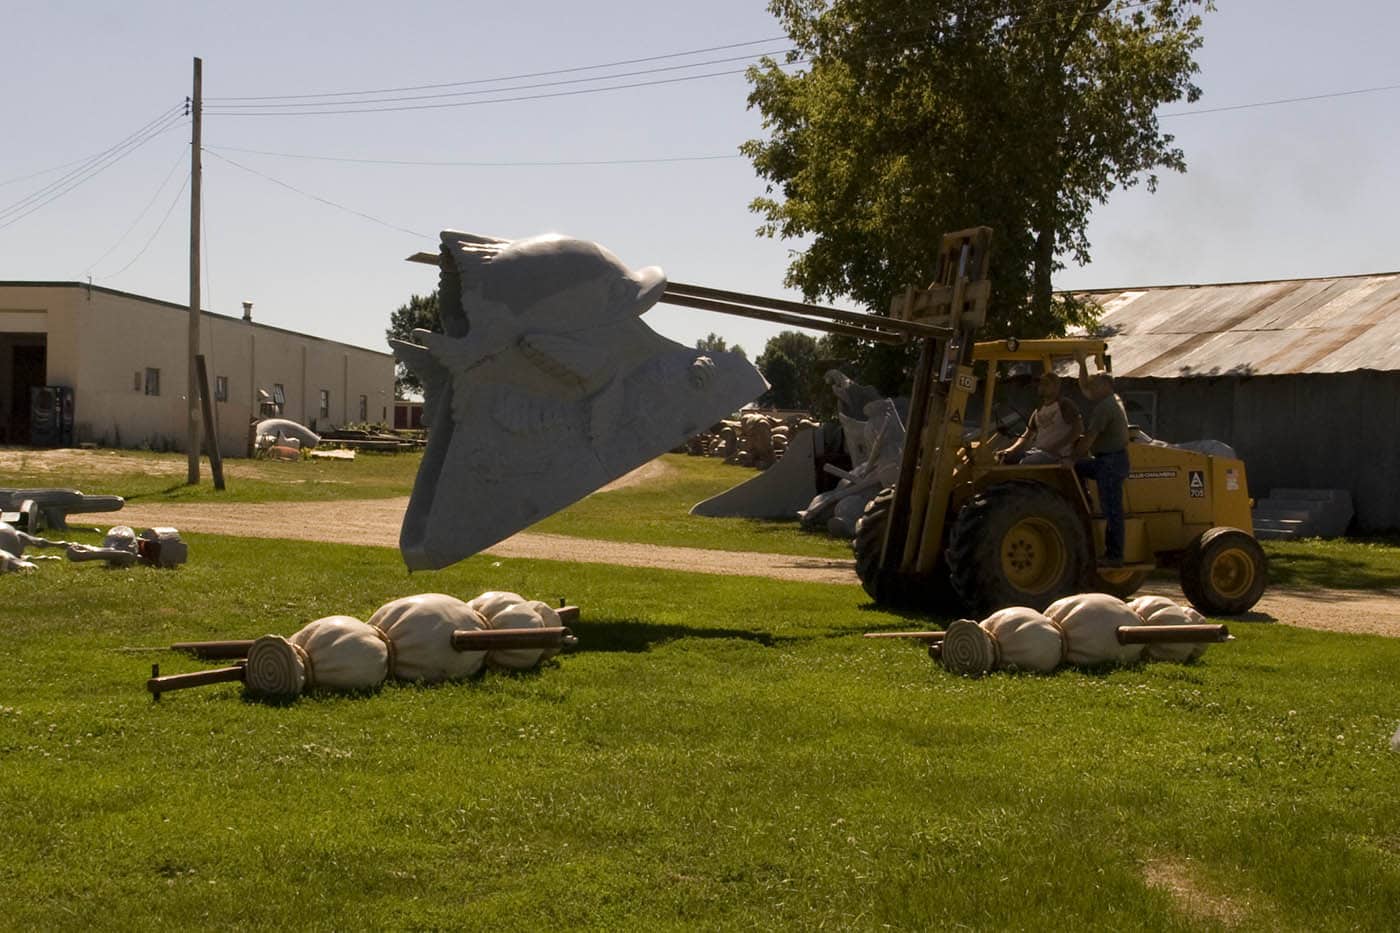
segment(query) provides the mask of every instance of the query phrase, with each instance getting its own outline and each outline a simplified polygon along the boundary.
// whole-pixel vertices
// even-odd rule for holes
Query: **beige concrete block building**
[[[31,389],[36,386],[68,386],[72,399],[72,443],[94,442],[103,446],[184,450],[187,416],[188,309],[183,306],[97,286],[68,282],[0,282],[0,444],[31,444]],[[259,410],[259,389],[272,395],[282,404],[282,415],[320,431],[355,422],[389,422],[394,405],[394,360],[389,354],[232,317],[203,311],[200,326],[220,446],[227,456],[245,454],[249,423]]]

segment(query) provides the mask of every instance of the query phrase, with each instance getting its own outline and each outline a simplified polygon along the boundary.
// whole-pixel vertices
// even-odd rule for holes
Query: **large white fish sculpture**
[[[733,353],[696,351],[659,336],[639,318],[662,297],[667,279],[657,266],[632,272],[610,252],[594,243],[552,234],[512,241],[445,230],[441,235],[439,304],[443,333],[415,330],[412,342],[390,341],[397,359],[416,374],[424,386],[428,444],[401,528],[400,549],[409,570],[442,568],[503,540],[683,442],[763,393],[768,384],[748,360]]]

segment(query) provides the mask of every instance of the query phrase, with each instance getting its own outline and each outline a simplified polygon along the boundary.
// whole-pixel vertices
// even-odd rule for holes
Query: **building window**
[[[329,418],[330,408],[330,394],[328,390],[322,389],[319,394],[320,400],[318,418]]]
[[[215,381],[215,390],[214,395],[217,402],[228,402],[228,377],[224,376],[216,376]]]
[[[368,415],[367,396],[363,394],[359,396],[358,413],[358,418],[359,422],[364,423],[368,421]]]
[[[160,396],[160,370],[157,368],[146,368],[145,372],[144,389],[145,394],[149,396]]]

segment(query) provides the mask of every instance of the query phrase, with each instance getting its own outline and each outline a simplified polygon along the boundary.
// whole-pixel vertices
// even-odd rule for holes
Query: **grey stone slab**
[[[791,519],[817,495],[816,445],[821,429],[806,428],[793,436],[783,457],[771,467],[740,484],[693,506],[689,514],[706,517],[743,517],[761,519]]]

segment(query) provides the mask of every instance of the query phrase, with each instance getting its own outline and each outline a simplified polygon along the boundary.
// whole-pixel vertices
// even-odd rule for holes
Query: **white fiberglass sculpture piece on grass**
[[[564,507],[679,444],[767,390],[766,381],[748,361],[735,354],[693,350],[655,334],[639,317],[663,296],[667,279],[658,267],[630,271],[616,256],[594,243],[552,234],[511,241],[445,230],[441,236],[439,304],[443,333],[415,330],[412,342],[391,341],[396,357],[423,382],[429,441],[401,529],[400,548],[408,569],[438,569],[470,556]]]

